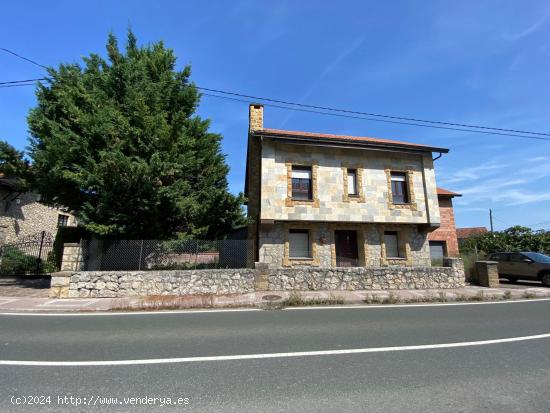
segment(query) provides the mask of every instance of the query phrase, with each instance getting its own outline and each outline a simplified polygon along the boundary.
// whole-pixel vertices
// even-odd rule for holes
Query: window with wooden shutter
[[[386,258],[400,258],[398,243],[398,235],[396,231],[384,231],[384,241],[386,254]]]
[[[294,229],[289,231],[289,256],[291,259],[302,258],[311,258],[310,244],[309,237],[309,231],[307,230]]]

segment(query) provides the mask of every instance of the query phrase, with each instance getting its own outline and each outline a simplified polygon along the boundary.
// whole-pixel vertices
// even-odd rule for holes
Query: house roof
[[[437,187],[437,194],[438,196],[453,197],[458,197],[462,196],[461,194],[453,192],[443,188]]]
[[[0,186],[9,188],[11,190],[15,189],[17,186],[18,179],[15,177],[6,176],[2,173],[0,173]]]
[[[414,151],[448,153],[448,149],[426,145],[380,138],[330,134],[298,131],[265,128],[252,131],[253,135],[268,137],[282,140],[308,142],[308,143],[327,144],[331,143],[339,145],[346,144],[350,146],[363,147],[396,148]]]
[[[457,237],[458,239],[462,239],[469,238],[476,235],[480,235],[488,232],[487,228],[485,227],[470,227],[466,228],[458,228],[456,229]]]

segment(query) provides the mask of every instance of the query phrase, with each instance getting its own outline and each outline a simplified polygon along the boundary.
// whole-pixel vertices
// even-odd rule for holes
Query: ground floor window
[[[401,256],[399,251],[398,238],[398,231],[384,231],[384,242],[385,246],[386,258],[400,258]]]
[[[443,262],[443,258],[447,255],[446,248],[446,241],[430,241],[429,243],[431,260],[433,265],[437,266],[441,266]]]
[[[309,239],[310,235],[308,230],[296,229],[290,229],[289,232],[289,258],[294,259],[311,258],[310,240]]]
[[[59,227],[63,227],[68,226],[69,216],[64,214],[60,214],[58,215],[58,219],[57,226]]]

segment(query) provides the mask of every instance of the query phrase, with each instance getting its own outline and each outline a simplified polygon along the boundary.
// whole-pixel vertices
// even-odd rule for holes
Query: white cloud
[[[542,27],[546,21],[550,16],[550,7],[546,7],[546,8],[543,12],[541,17],[536,21],[528,27],[523,30],[522,31],[510,34],[504,34],[503,39],[512,41],[517,40],[529,35]]]
[[[450,184],[462,182],[467,181],[471,181],[478,180],[482,178],[492,174],[492,172],[505,168],[509,167],[509,164],[505,163],[497,163],[494,162],[486,164],[467,168],[462,168],[441,179],[442,184]]]

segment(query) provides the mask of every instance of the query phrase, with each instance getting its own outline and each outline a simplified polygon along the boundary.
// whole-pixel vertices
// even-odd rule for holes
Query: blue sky
[[[103,52],[109,30],[123,39],[130,24],[142,44],[162,40],[177,53],[180,65],[192,64],[192,79],[199,85],[280,99],[370,112],[550,133],[550,1],[466,1],[462,2],[414,1],[379,2],[269,1],[180,1],[8,2],[3,5],[3,21],[0,27],[0,45],[47,65],[78,61],[90,52]],[[437,184],[465,195],[454,202],[458,226],[488,226],[488,209],[493,207],[496,230],[516,224],[550,228],[550,142],[415,127],[289,111],[266,107],[264,124],[268,127],[391,138],[451,148],[449,153],[436,162]],[[230,166],[230,189],[235,192],[243,191],[247,126],[247,104],[203,96],[199,114],[212,119],[212,130],[224,134],[223,148]],[[35,102],[33,87],[0,88],[0,136],[22,150],[27,144],[26,115]],[[0,82],[43,76],[41,69],[7,54],[0,54]]]

